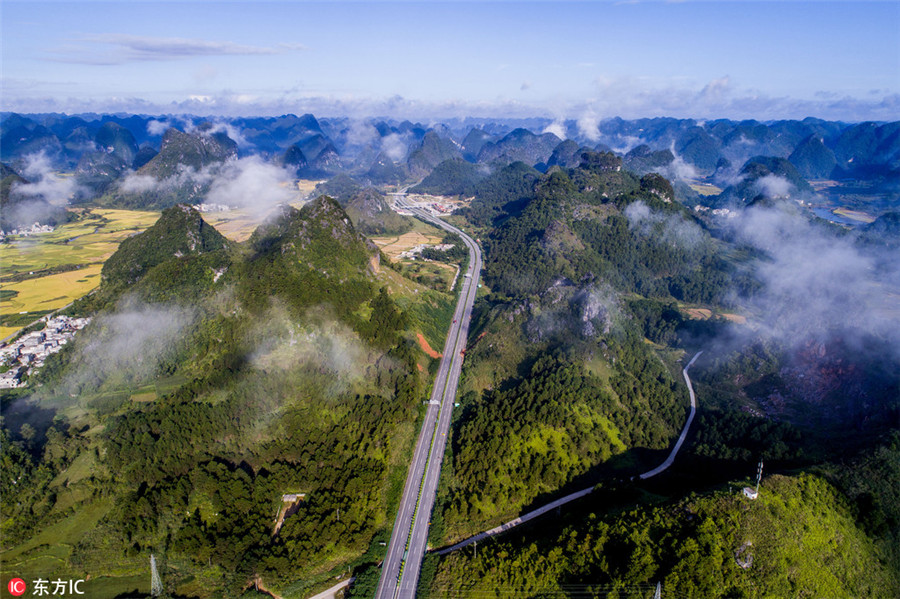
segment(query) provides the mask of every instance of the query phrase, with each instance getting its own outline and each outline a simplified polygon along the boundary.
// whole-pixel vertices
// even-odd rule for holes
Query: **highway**
[[[426,549],[431,514],[434,504],[463,358],[482,262],[481,250],[474,241],[459,229],[422,210],[409,205],[398,204],[419,218],[460,236],[468,248],[470,258],[468,267],[462,279],[459,298],[448,333],[430,400],[414,452],[381,574],[376,595],[378,599],[407,599],[415,596],[421,565]]]
[[[597,488],[592,486],[573,493],[556,500],[491,529],[472,536],[454,545],[438,550],[437,555],[443,555],[452,552],[474,543],[496,535],[542,515],[556,508],[592,493]],[[690,410],[689,415],[680,435],[669,455],[658,467],[639,475],[639,479],[646,479],[656,475],[669,468],[674,461],[687,436],[696,412],[696,397],[687,371],[704,351],[698,351],[682,371],[690,395]]]

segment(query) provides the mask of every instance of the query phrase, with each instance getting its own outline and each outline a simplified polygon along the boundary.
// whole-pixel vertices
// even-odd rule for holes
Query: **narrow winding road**
[[[472,311],[482,264],[481,252],[475,241],[459,229],[422,210],[409,206],[402,206],[419,218],[460,236],[468,248],[470,257],[468,268],[462,280],[459,299],[448,334],[430,400],[408,473],[401,501],[384,562],[376,596],[380,599],[411,598],[415,596],[421,565],[426,549],[431,514],[433,507],[463,359]]]
[[[458,543],[437,551],[438,555],[443,555],[457,550],[476,542],[489,538],[540,516],[561,506],[581,498],[593,492],[597,488],[592,486],[563,497],[487,531],[481,532]],[[666,459],[658,467],[639,475],[639,479],[646,479],[657,475],[669,468],[673,463],[687,436],[696,412],[696,397],[687,371],[704,351],[698,351],[682,371],[690,395],[690,411],[687,420],[675,445]]]

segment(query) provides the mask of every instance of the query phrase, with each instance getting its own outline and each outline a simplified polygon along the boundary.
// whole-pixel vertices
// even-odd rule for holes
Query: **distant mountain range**
[[[595,131],[580,129],[573,120],[553,124],[548,120],[469,119],[427,124],[379,119],[317,118],[313,115],[242,118],[180,116],[20,114],[2,113],[0,120],[0,153],[5,164],[20,172],[30,156],[43,154],[55,170],[75,173],[78,200],[131,207],[159,208],[202,198],[208,189],[202,181],[174,180],[189,169],[196,171],[230,160],[254,154],[285,168],[296,178],[327,179],[342,174],[351,176],[363,186],[422,184],[417,190],[447,194],[467,193],[478,179],[501,167],[518,162],[541,171],[579,166],[584,151],[612,151],[624,158],[624,167],[639,174],[657,172],[672,180],[681,201],[719,206],[748,202],[767,190],[778,191],[787,184],[796,193],[809,193],[809,179],[862,180],[895,196],[900,190],[900,122],[847,124],[810,118],[767,122],[660,118],[629,120],[614,118],[600,122]],[[170,180],[169,190],[146,192],[148,178],[140,185],[121,185],[131,173],[159,181]],[[726,191],[719,197],[700,197],[687,184],[699,181],[713,184]],[[759,179],[771,175],[760,188]]]
[[[395,164],[406,163],[413,168],[432,168],[445,159],[459,157],[470,162],[489,163],[522,161],[532,165],[547,164],[562,139],[544,129],[551,121],[536,119],[527,127],[516,126],[518,121],[500,119],[490,122],[453,121],[448,124],[423,124],[372,119],[361,121],[344,118],[317,119],[314,115],[245,118],[155,117],[139,115],[78,115],[45,114],[23,115],[2,112],[0,150],[4,162],[13,162],[33,152],[45,152],[63,165],[76,166],[86,152],[114,153],[131,166],[138,150],[145,145],[160,150],[165,130],[175,128],[189,133],[202,125],[238,138],[241,154],[281,155],[295,145],[310,164],[319,159],[327,168],[364,172],[388,155]],[[768,122],[661,118],[628,120],[613,118],[601,122],[594,133],[579,131],[574,121],[561,124],[567,139],[596,150],[598,144],[624,155],[644,143],[651,151],[669,150],[704,175],[714,174],[722,159],[738,165],[757,155],[788,158],[807,179],[834,176],[870,176],[896,174],[900,166],[900,122],[847,124],[811,118]]]

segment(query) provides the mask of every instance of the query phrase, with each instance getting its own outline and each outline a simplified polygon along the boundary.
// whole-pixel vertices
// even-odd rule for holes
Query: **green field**
[[[155,212],[102,209],[87,209],[79,212],[78,220],[62,225],[50,233],[27,237],[15,236],[8,243],[0,244],[0,338],[5,338],[46,313],[56,310],[87,294],[99,285],[102,265],[124,239],[144,230],[155,222],[159,215]]]

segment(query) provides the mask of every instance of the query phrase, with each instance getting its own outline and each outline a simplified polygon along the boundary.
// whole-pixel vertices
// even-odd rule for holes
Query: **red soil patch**
[[[440,358],[443,356],[432,348],[431,348],[427,341],[421,333],[417,333],[417,340],[419,344],[422,349],[429,357],[434,358]]]

